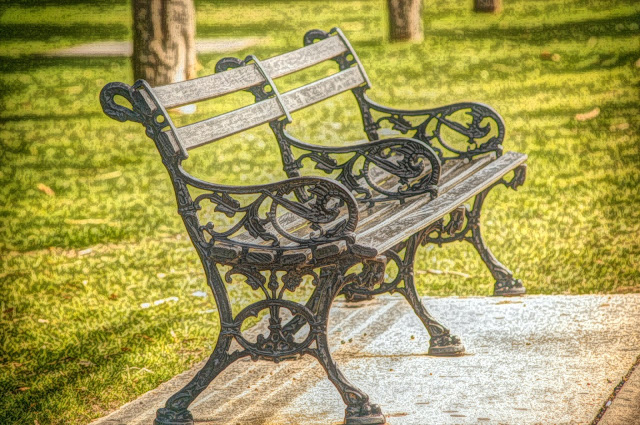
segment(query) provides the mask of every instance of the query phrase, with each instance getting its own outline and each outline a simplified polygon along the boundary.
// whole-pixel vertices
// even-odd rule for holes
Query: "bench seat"
[[[359,219],[355,234],[355,243],[349,246],[342,240],[322,245],[322,250],[307,249],[293,252],[292,259],[291,265],[311,264],[320,259],[324,261],[332,255],[342,255],[348,248],[353,252],[364,257],[377,257],[418,231],[431,225],[458,208],[523,164],[527,158],[525,154],[514,152],[508,152],[496,159],[494,154],[484,155],[471,161],[459,159],[446,162],[442,169],[440,179],[438,196],[433,200],[428,196],[417,196],[407,199],[402,203],[395,201],[377,203],[371,206],[365,202],[359,203]],[[227,243],[218,243],[211,251],[216,260],[226,264],[232,264],[245,260],[248,253],[251,263],[256,264],[274,262],[275,254],[267,248],[269,242],[258,238],[254,238],[246,231],[236,237],[236,241],[256,245],[264,245],[264,249],[250,249],[243,255],[242,249]],[[286,213],[281,219],[285,229],[301,237],[313,231],[302,219],[291,213]],[[280,244],[284,247],[293,245],[292,241],[282,240]],[[385,178],[381,172],[380,178]]]

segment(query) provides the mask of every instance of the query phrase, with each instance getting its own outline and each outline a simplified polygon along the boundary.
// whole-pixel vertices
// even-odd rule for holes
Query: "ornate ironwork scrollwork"
[[[280,278],[278,274],[279,269],[270,269],[268,280],[258,268],[244,264],[239,264],[230,269],[225,276],[227,283],[232,283],[232,276],[238,274],[244,276],[247,284],[254,290],[261,290],[264,294],[264,299],[251,304],[243,309],[230,321],[223,324],[223,332],[234,337],[237,341],[254,360],[263,359],[278,361],[294,358],[302,354],[312,344],[317,334],[325,331],[325,318],[313,311],[313,303],[306,305],[283,299],[285,291],[293,292],[299,287],[305,275],[311,276],[313,285],[319,285],[319,277],[312,268],[293,268],[286,271]],[[269,310],[268,335],[259,334],[255,342],[249,341],[240,330],[244,322],[250,317],[258,317],[263,310]],[[283,309],[289,311],[290,316],[301,322],[309,325],[309,332],[304,339],[296,341],[295,335],[299,331],[300,327],[283,326],[281,313]]]
[[[202,194],[195,198],[194,203],[197,210],[202,209],[202,202],[206,200],[216,205],[215,211],[221,212],[230,217],[241,216],[228,230],[218,231],[212,222],[200,226],[200,230],[210,235],[214,240],[232,242],[242,246],[257,248],[265,248],[260,245],[234,241],[233,236],[243,228],[253,237],[268,241],[271,247],[282,247],[281,238],[295,243],[287,245],[287,249],[305,247],[338,240],[353,242],[353,236],[358,220],[357,204],[351,193],[339,184],[328,179],[312,177],[299,177],[268,185],[235,188],[211,185],[200,185],[192,180],[187,181],[199,188],[212,190],[208,193]],[[297,235],[285,229],[280,220],[282,219],[281,208],[294,215],[303,222],[309,223],[312,233],[302,236]],[[297,190],[302,190],[307,194],[308,202],[301,202],[286,196]],[[233,196],[253,194],[258,198],[244,205]],[[268,211],[264,216],[260,214],[265,206]],[[341,219],[341,207],[346,208]]]
[[[284,168],[289,177],[299,177],[304,160],[310,160],[315,163],[315,167],[329,174],[338,173],[335,179],[357,194],[361,194],[358,200],[372,205],[377,202],[393,200],[403,201],[405,198],[422,194],[428,194],[432,197],[437,196],[437,185],[440,173],[440,162],[435,152],[426,144],[418,140],[406,138],[389,139],[369,143],[340,147],[328,147],[305,143],[291,136],[286,130],[289,119],[270,121],[270,126],[274,132],[282,153]],[[258,102],[279,95],[269,76],[265,76],[265,82],[248,88]],[[255,58],[248,58],[243,61],[236,58],[228,57],[220,60],[216,65],[216,73],[246,65]],[[399,179],[393,187],[384,187],[371,174],[372,165]],[[362,67],[349,45],[349,51],[333,59],[340,64],[341,69],[354,66]],[[305,43],[309,44],[318,39],[326,38],[330,34],[317,30],[305,34]],[[297,190],[296,194],[299,200],[305,202],[310,199],[303,191]],[[339,161],[336,157],[351,154],[349,159]],[[296,157],[293,152],[292,147],[303,152]],[[267,90],[267,86],[272,86],[272,90]]]
[[[286,170],[290,176],[294,170],[297,176],[307,160],[311,161],[315,168],[330,174],[335,173],[335,179],[343,184],[354,193],[359,194],[358,201],[373,204],[377,202],[396,200],[402,201],[408,197],[425,194],[433,197],[437,196],[437,186],[441,169],[440,162],[436,154],[428,145],[415,139],[403,138],[388,139],[348,146],[331,147],[308,144],[293,137],[284,129],[285,123],[279,122],[272,127],[281,146],[287,146],[281,151],[288,153],[283,156]],[[292,151],[292,147],[301,153],[296,157]],[[395,176],[395,180],[386,179],[382,176]],[[376,169],[383,172],[378,175],[374,174]]]
[[[119,82],[108,83],[101,91],[100,96],[100,101],[103,111],[111,118],[120,122],[131,121],[140,123],[144,123],[144,116],[139,112],[142,106],[142,110],[148,110],[149,108],[139,102],[132,87],[127,84]],[[116,103],[115,96],[120,96],[127,100],[132,105],[136,104],[132,110]]]
[[[428,144],[436,151],[443,162],[453,159],[470,159],[478,155],[495,152],[498,157],[502,154],[502,144],[505,133],[504,122],[498,113],[490,107],[484,104],[467,102],[454,104],[432,109],[412,110],[405,110],[389,108],[375,103],[364,94],[359,98],[359,102],[365,102],[369,110],[377,112],[379,116],[375,121],[376,127],[380,128],[384,122],[389,123],[392,129],[420,140]],[[464,137],[466,149],[456,146],[448,139],[447,132],[452,132]]]
[[[266,299],[252,304],[241,311],[234,319],[233,327],[237,330],[234,335],[236,340],[249,354],[254,360],[263,359],[278,361],[295,358],[304,353],[314,340],[316,333],[323,330],[318,328],[321,324],[316,318],[313,312],[301,304],[281,299]],[[250,317],[258,317],[259,313],[266,309],[270,309],[269,323],[268,328],[269,332],[267,336],[259,334],[256,341],[252,342],[246,339],[239,330],[243,322]],[[310,331],[302,341],[296,341],[294,333],[283,328],[282,319],[279,315],[281,309],[288,310],[293,316],[301,316],[310,326]]]
[[[494,151],[498,157],[502,154],[502,144],[505,134],[504,121],[495,110],[484,104],[468,102],[454,104],[436,108],[413,110],[394,109],[378,104],[367,97],[366,91],[370,84],[355,88],[352,91],[358,102],[362,116],[365,131],[370,141],[379,139],[378,131],[386,121],[393,129],[405,134],[413,132],[410,137],[423,141],[435,150],[442,162],[458,158],[469,159],[475,156]],[[347,51],[333,58],[341,70],[355,66],[364,69],[350,45],[346,43]],[[305,46],[331,36],[335,33],[341,36],[338,30],[334,29],[329,32],[315,29],[306,33],[303,40]],[[466,138],[466,149],[460,149],[450,142],[444,133],[444,128]],[[462,120],[454,115],[463,111],[466,117],[471,119]],[[373,116],[372,111],[376,112],[377,118]]]

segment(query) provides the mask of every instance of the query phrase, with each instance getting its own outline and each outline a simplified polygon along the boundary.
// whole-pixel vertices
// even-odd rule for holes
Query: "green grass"
[[[120,124],[102,115],[97,93],[109,81],[132,82],[129,60],[108,58],[75,59],[43,57],[49,50],[91,41],[130,38],[130,11],[127,2],[76,2],[70,5],[29,6],[26,1],[0,6],[0,106],[0,263],[0,424],[81,424],[99,416],[159,384],[206,356],[215,342],[218,324],[212,300],[190,295],[206,289],[201,267],[178,217],[170,184],[155,149],[138,124]],[[498,257],[523,279],[530,294],[626,293],[640,291],[640,171],[639,36],[640,5],[633,1],[554,1],[508,0],[501,16],[474,15],[470,2],[424,2],[425,40],[420,45],[386,43],[384,1],[272,1],[197,2],[198,37],[208,38],[238,36],[264,37],[262,44],[233,54],[242,57],[253,52],[263,59],[300,46],[305,30],[341,26],[355,46],[373,82],[371,98],[396,107],[434,106],[471,99],[490,104],[504,116],[508,130],[505,148],[529,154],[529,180],[516,193],[500,188],[490,194],[483,220],[486,239]],[[188,165],[220,183],[260,183],[284,178],[275,141],[265,128],[193,152]],[[492,278],[468,244],[421,249],[416,268],[462,272],[472,276],[417,274],[422,295],[490,295]],[[301,138],[326,144],[361,138],[355,101],[346,95],[327,100],[309,112],[295,114],[292,131]],[[193,119],[251,100],[247,94],[225,105],[204,104]],[[200,55],[203,75],[211,71],[221,55]],[[252,297],[248,286],[230,285],[236,298]],[[578,121],[575,116],[599,108],[601,113],[592,120]],[[177,296],[178,300],[145,308],[141,304]],[[560,61],[541,60],[542,51],[560,55]],[[295,79],[283,82],[286,87],[301,83]]]

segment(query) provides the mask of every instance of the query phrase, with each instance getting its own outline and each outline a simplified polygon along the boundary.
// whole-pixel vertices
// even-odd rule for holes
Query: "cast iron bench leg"
[[[494,287],[494,296],[513,296],[525,294],[526,290],[521,280],[513,278],[513,273],[497,259],[488,247],[482,237],[481,232],[480,217],[483,204],[486,197],[490,190],[498,184],[502,184],[515,190],[519,186],[524,182],[526,175],[526,165],[522,165],[515,170],[513,178],[508,182],[501,180],[483,191],[476,196],[472,209],[467,213],[468,227],[471,232],[470,236],[464,238],[472,244],[489,270],[496,281]]]
[[[345,410],[345,425],[372,425],[385,424],[386,420],[379,406],[370,403],[368,395],[349,382],[339,369],[330,352],[327,336],[327,325],[329,313],[333,300],[337,296],[344,285],[344,280],[350,278],[343,275],[349,267],[325,269],[319,278],[325,279],[326,285],[320,284],[318,288],[329,288],[325,294],[321,294],[318,303],[318,318],[324,322],[323,331],[316,334],[316,349],[310,349],[309,353],[315,357],[324,368],[330,380],[336,388],[347,406]]]
[[[164,408],[158,409],[154,425],[194,425],[193,417],[188,407],[209,384],[227,367],[235,361],[250,354],[236,350],[230,354],[230,348],[236,331],[233,325],[233,318],[231,308],[224,284],[215,265],[207,260],[203,262],[208,282],[216,300],[222,326],[213,352],[202,369],[181,389],[167,400]]]
[[[429,355],[438,356],[454,356],[464,354],[465,348],[459,337],[450,334],[450,331],[436,320],[426,309],[420,299],[415,286],[414,279],[414,264],[415,254],[420,243],[424,236],[431,232],[432,228],[428,228],[410,237],[406,244],[404,259],[398,264],[404,285],[403,287],[396,288],[396,291],[401,293],[412,307],[415,313],[423,323],[430,337]],[[393,253],[392,256],[396,256],[399,262],[399,257],[397,253]]]
[[[192,380],[179,391],[168,399],[164,408],[160,408],[157,412],[154,425],[194,425],[193,417],[188,407],[203,390],[206,389],[213,379],[229,365],[241,357],[237,351],[230,355],[228,351],[233,338],[232,335],[221,333],[218,338],[215,349],[203,368],[196,374]]]

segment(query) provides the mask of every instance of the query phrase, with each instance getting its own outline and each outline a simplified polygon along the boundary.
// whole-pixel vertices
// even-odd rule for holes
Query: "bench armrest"
[[[312,161],[316,168],[330,174],[336,174],[334,178],[353,192],[359,195],[357,201],[372,204],[383,201],[398,200],[402,202],[409,197],[426,194],[432,197],[437,197],[437,187],[440,175],[441,164],[437,155],[429,145],[419,140],[403,137],[332,147],[316,145],[303,142],[293,137],[286,130],[282,129],[278,133],[280,143],[286,144],[287,149],[283,149],[285,169],[289,175],[295,175],[303,167],[306,160]],[[295,158],[290,147],[294,147],[303,152]],[[395,177],[390,180],[383,177]]]
[[[397,130],[404,134],[412,132],[411,136],[428,144],[435,150],[443,161],[456,158],[471,158],[478,155],[494,152],[500,157],[502,153],[502,144],[505,134],[505,126],[502,117],[491,107],[482,103],[464,102],[428,109],[409,110],[397,109],[383,106],[371,100],[363,93],[362,98],[367,108],[375,113],[374,130],[379,129],[385,123],[390,124],[392,129]]]
[[[215,205],[214,211],[233,219],[233,223],[225,230],[219,230],[210,222],[205,224],[199,223],[199,230],[209,234],[214,242],[227,242],[247,248],[290,248],[313,247],[321,244],[342,240],[350,244],[355,243],[355,231],[358,221],[358,206],[356,200],[348,189],[338,182],[323,177],[299,177],[268,184],[248,186],[231,186],[209,183],[192,176],[180,167],[181,177],[187,185],[205,192],[194,199],[190,207],[198,211],[204,208],[206,200]],[[290,229],[310,228],[311,232],[295,232]],[[299,201],[298,193],[303,193],[306,197],[304,202]],[[269,244],[256,243],[256,239],[269,242]],[[236,238],[244,232],[244,237]]]

